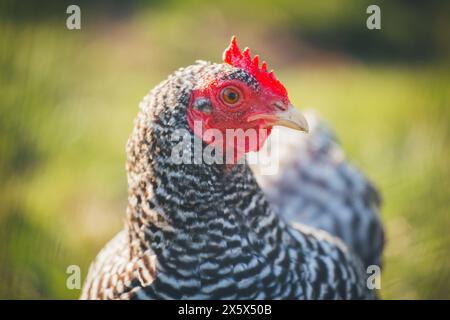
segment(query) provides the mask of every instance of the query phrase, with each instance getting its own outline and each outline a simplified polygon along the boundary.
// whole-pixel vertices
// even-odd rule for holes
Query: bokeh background
[[[72,264],[80,265],[84,277],[90,262],[101,247],[122,227],[127,199],[124,147],[141,99],[149,90],[174,70],[200,59],[218,61],[232,34],[237,34],[240,46],[247,46],[267,60],[287,87],[292,101],[301,108],[315,108],[335,129],[349,157],[376,182],[384,198],[382,214],[388,232],[381,295],[384,299],[450,299],[450,1],[368,1],[364,0],[278,1],[150,1],[0,1],[0,298],[78,298],[80,291],[66,289],[66,267]],[[82,14],[82,29],[71,31],[66,28],[66,9],[69,4],[79,4]],[[368,30],[366,9],[369,4],[379,4],[382,12],[382,30]]]

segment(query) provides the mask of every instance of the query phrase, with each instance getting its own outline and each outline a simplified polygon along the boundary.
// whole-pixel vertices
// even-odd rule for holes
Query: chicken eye
[[[228,104],[230,105],[234,105],[235,104],[240,100],[240,96],[239,92],[236,89],[229,87],[225,88],[224,88],[221,93],[223,101]]]

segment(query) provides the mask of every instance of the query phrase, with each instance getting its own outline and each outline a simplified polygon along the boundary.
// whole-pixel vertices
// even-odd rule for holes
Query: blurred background
[[[66,267],[73,264],[80,265],[84,278],[89,264],[99,250],[123,225],[127,196],[125,165],[125,145],[142,96],[176,69],[202,59],[218,62],[232,35],[236,34],[242,47],[248,46],[266,60],[289,91],[291,100],[301,108],[314,108],[334,127],[348,155],[378,186],[384,198],[382,214],[388,232],[381,295],[384,299],[450,299],[450,1],[368,1],[364,0],[278,1],[219,1],[214,3],[194,0],[176,1],[5,1],[0,0],[0,299],[29,298],[78,298],[80,291],[66,289]],[[70,3],[81,6],[81,30],[68,30],[66,8]],[[381,30],[368,30],[366,9],[372,3],[381,7]]]

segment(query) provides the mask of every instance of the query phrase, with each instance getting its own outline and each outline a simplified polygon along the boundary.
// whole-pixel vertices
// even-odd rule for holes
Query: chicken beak
[[[261,120],[265,121],[268,125],[273,126],[282,126],[305,132],[309,132],[309,126],[307,121],[303,114],[296,110],[296,109],[292,104],[288,104],[287,108],[282,106],[281,104],[277,104],[275,113],[266,114],[266,113],[252,115],[247,118],[247,122],[251,122]]]
[[[301,112],[297,111],[295,107],[291,104],[289,104],[286,110],[276,112],[275,115],[276,121],[275,119],[274,125],[282,126],[290,128],[296,130],[303,131],[307,133],[309,130],[309,126],[307,120]]]

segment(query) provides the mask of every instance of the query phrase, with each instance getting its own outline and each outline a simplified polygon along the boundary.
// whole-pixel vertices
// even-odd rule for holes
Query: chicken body
[[[126,227],[99,254],[91,266],[82,294],[83,299],[371,299],[375,294],[366,287],[366,273],[361,259],[339,239],[324,231],[300,225],[293,227],[285,216],[276,213],[258,184],[250,168],[245,164],[226,166],[222,164],[174,164],[171,160],[172,152],[176,145],[172,138],[176,130],[184,129],[191,141],[197,139],[187,123],[186,114],[191,94],[206,76],[224,79],[235,79],[238,73],[240,81],[255,82],[250,74],[229,65],[199,62],[194,65],[177,71],[148,94],[141,103],[134,129],[127,144],[129,197]]]
[[[306,114],[310,128],[310,134],[306,135],[282,127],[276,128],[269,140],[264,148],[270,147],[270,165],[275,165],[280,169],[274,174],[262,174],[264,169],[260,163],[251,164],[252,169],[269,202],[273,207],[286,221],[303,224],[317,229],[324,230],[339,238],[360,257],[366,267],[373,265],[381,267],[384,242],[384,230],[379,214],[381,202],[381,197],[376,189],[360,170],[346,160],[345,156],[331,128],[321,121],[315,112],[311,111]]]

